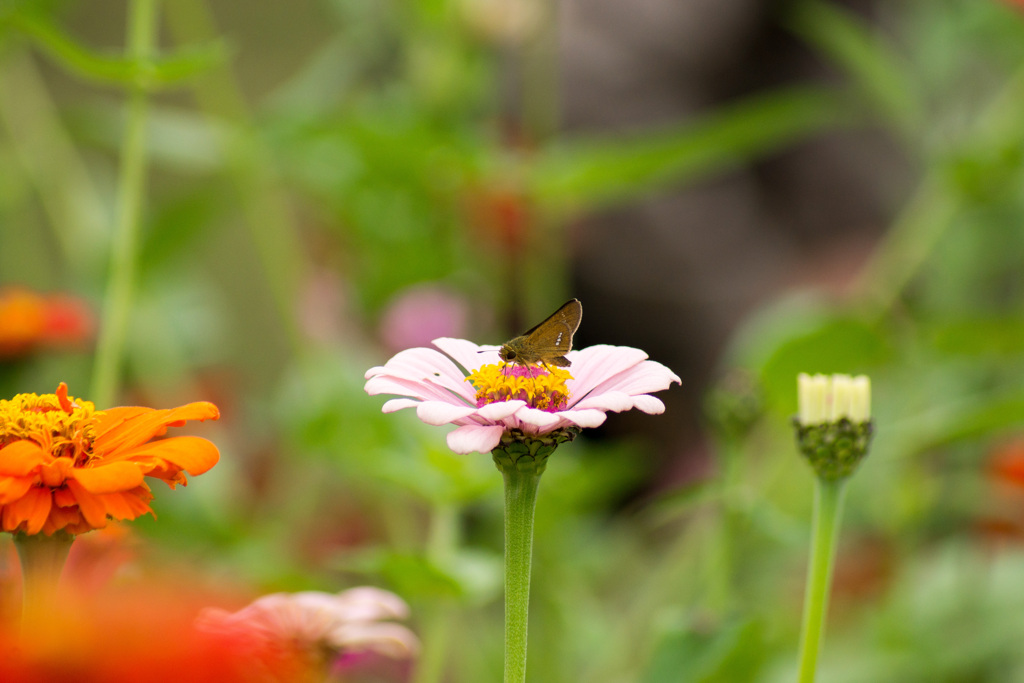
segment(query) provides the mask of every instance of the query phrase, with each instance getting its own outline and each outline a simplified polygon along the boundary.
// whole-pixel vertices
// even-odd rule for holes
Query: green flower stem
[[[130,93],[126,125],[121,152],[121,163],[116,212],[116,226],[112,244],[109,276],[101,326],[96,351],[91,399],[100,407],[110,406],[116,398],[120,381],[121,360],[133,296],[142,208],[144,203],[147,156],[145,137],[148,117],[148,94],[144,76],[140,74]],[[152,56],[156,33],[156,0],[131,0],[128,30],[128,56],[141,63]]]
[[[515,429],[504,433],[498,446],[492,450],[492,459],[504,478],[505,523],[505,683],[525,683],[526,677],[528,610],[536,497],[540,478],[546,467],[548,458],[560,444],[572,441],[579,432],[579,428],[565,428],[540,436],[527,435]]]
[[[845,490],[846,478],[830,480],[816,477],[811,546],[801,636],[799,683],[813,683],[824,630],[824,623],[827,611],[838,531],[840,523]]]
[[[59,580],[75,536],[62,532],[58,532],[52,535],[19,533],[14,535],[14,541],[18,554],[22,570],[23,581],[22,602],[22,626],[25,631],[30,631],[44,627],[51,622]]]
[[[504,522],[505,544],[505,660],[504,683],[523,683],[526,679],[528,611],[531,570],[535,504],[542,468],[536,468],[533,458],[521,458],[514,466],[501,468],[504,479],[505,518]]]

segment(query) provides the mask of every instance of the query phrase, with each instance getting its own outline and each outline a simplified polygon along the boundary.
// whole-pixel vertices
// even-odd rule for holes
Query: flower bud
[[[866,454],[873,431],[873,424],[870,419],[870,381],[868,377],[837,374],[830,376],[801,373],[798,377],[798,416],[794,418],[799,448],[820,478],[831,480],[844,478],[852,474]]]

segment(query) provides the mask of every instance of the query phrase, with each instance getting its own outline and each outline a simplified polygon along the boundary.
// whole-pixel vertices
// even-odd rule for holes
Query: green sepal
[[[533,472],[538,475],[544,472],[548,458],[560,444],[573,441],[580,432],[579,428],[570,427],[560,429],[541,435],[531,435],[515,429],[507,431],[503,434],[499,445],[492,450],[492,456],[496,466],[502,472],[512,468],[525,472]]]
[[[796,417],[793,421],[796,429],[798,448],[821,479],[832,481],[846,478],[854,472],[867,453],[874,429],[873,422],[854,423],[845,418],[835,422],[812,425],[803,425]]]

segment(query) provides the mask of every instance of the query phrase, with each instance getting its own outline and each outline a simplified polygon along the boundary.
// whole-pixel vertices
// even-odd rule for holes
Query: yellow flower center
[[[555,412],[566,409],[570,395],[565,382],[573,378],[568,371],[557,367],[546,369],[535,366],[510,365],[503,363],[484,365],[466,378],[475,388],[478,407],[499,401],[522,400],[532,407],[549,412]]]
[[[19,440],[32,440],[55,457],[71,458],[75,466],[82,466],[90,457],[94,440],[96,418],[103,413],[96,411],[93,402],[68,397],[66,386],[62,384],[55,394],[40,395],[29,393],[19,394],[10,400],[0,399],[0,447]]]

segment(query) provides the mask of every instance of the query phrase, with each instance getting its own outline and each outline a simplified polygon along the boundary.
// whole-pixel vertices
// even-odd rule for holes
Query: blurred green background
[[[221,446],[221,464],[173,496],[157,490],[157,520],[140,519],[134,567],[181,566],[249,593],[378,584],[408,599],[424,650],[412,681],[495,681],[501,668],[501,481],[488,456],[454,456],[441,429],[423,426],[410,411],[386,416],[362,388],[364,371],[401,349],[447,334],[496,344],[536,322],[572,295],[587,309],[577,342],[636,345],[681,374],[684,386],[665,393],[666,416],[620,415],[557,452],[542,483],[537,514],[529,675],[537,683],[793,681],[813,482],[791,441],[798,371],[867,373],[874,383],[876,444],[849,489],[820,681],[1024,682],[1024,111],[1024,6],[1013,0],[912,0],[897,3],[538,0],[325,0],[291,3],[178,0],[160,3],[160,56],[145,68],[125,57],[126,2],[2,0],[0,15],[0,284],[78,298],[79,335],[46,347],[8,349],[0,367],[0,395],[52,392],[60,380],[88,400],[93,346],[108,274],[127,93],[141,78],[149,92],[147,192],[120,402],[166,407],[194,400],[214,400],[224,418],[193,429]]]

